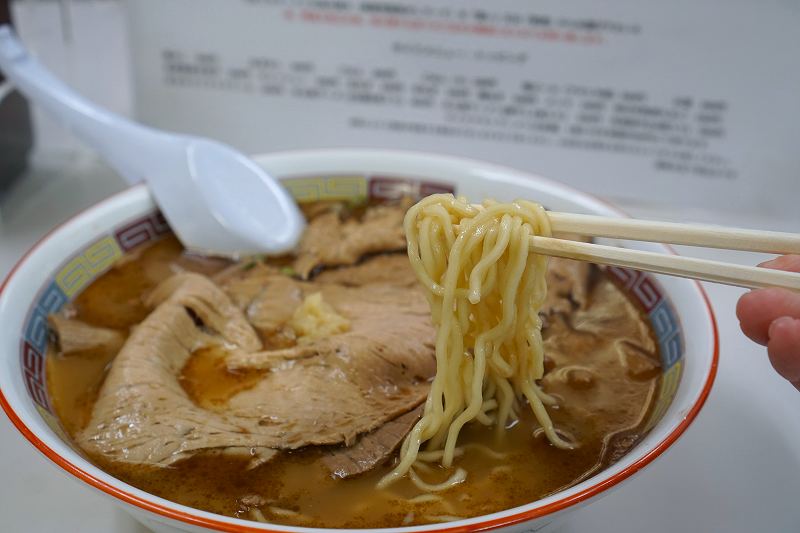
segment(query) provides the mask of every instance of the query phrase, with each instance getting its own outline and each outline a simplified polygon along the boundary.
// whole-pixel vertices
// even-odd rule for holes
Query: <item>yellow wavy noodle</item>
[[[546,297],[546,258],[529,252],[529,236],[551,234],[549,220],[541,205],[521,200],[506,204],[490,201],[474,206],[449,194],[436,194],[423,199],[409,210],[404,221],[410,261],[417,277],[426,291],[436,332],[436,372],[422,417],[405,439],[397,466],[379,482],[379,488],[407,475],[422,490],[431,490],[432,486],[422,481],[414,471],[425,471],[421,459],[439,458],[443,466],[450,467],[457,452],[458,435],[464,425],[472,420],[504,430],[524,397],[529,404],[548,439],[559,448],[570,448],[571,444],[558,435],[545,408],[556,402],[535,384],[544,374],[541,322],[538,313]],[[463,481],[463,476],[455,476],[434,488],[440,489],[448,483]],[[426,449],[420,458],[420,449],[424,444]]]

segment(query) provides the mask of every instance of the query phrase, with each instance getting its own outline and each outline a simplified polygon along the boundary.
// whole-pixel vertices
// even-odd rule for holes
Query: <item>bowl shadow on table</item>
[[[587,531],[605,523],[608,531],[626,532],[643,531],[759,531],[768,522],[771,531],[791,531],[800,521],[800,509],[795,496],[800,493],[800,444],[776,434],[775,422],[755,403],[747,402],[748,394],[759,394],[758,390],[721,391],[718,387],[694,425],[674,448],[649,467],[645,475],[595,503],[569,515],[553,529],[551,533],[574,533]],[[766,486],[782,487],[781,497],[759,498],[759,489]],[[740,502],[749,500],[751,504],[744,507]]]
[[[113,516],[112,523],[114,524],[113,533],[152,533],[152,530],[146,527],[141,523],[137,521],[128,513],[121,509],[115,508],[113,512]]]

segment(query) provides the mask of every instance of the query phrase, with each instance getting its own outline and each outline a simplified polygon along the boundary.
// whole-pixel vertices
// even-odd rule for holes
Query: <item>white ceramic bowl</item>
[[[139,185],[95,205],[49,233],[21,259],[0,288],[0,404],[20,432],[50,460],[87,485],[103,492],[154,531],[283,531],[306,532],[310,529],[253,523],[197,510],[153,496],[118,480],[94,466],[70,446],[50,411],[45,386],[43,351],[47,341],[46,316],[73,298],[127,249],[169,231],[145,188]],[[537,531],[553,523],[559,517],[599,497],[637,473],[669,448],[691,423],[707,398],[716,372],[718,345],[715,319],[705,294],[697,283],[683,279],[649,275],[621,269],[611,269],[623,287],[647,309],[659,340],[665,369],[661,397],[651,431],[620,461],[576,486],[527,505],[489,515],[446,524],[403,528],[384,531]],[[490,197],[506,201],[519,197],[535,200],[554,210],[615,216],[622,215],[617,209],[576,190],[532,175],[475,161],[414,153],[358,150],[332,150],[274,154],[256,158],[270,173],[283,180],[299,199],[344,198],[359,196],[390,197],[406,193],[427,193],[451,189],[472,199]],[[646,243],[624,243],[633,248],[669,253],[665,246]]]

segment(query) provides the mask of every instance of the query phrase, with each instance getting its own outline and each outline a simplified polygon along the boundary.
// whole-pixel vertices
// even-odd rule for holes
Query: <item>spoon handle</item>
[[[169,142],[172,136],[136,124],[107,110],[100,108],[81,96],[46,69],[31,55],[8,25],[0,25],[0,69],[16,88],[33,102],[48,111],[79,137],[98,151],[114,169],[132,183],[142,180],[146,173],[146,161],[141,157],[142,149],[147,146],[152,150],[160,143]]]

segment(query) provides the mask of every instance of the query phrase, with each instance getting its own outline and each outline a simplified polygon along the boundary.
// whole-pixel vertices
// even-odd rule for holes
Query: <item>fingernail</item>
[[[789,316],[784,316],[776,319],[772,321],[768,330],[768,338],[772,338],[774,329],[779,326],[779,323],[793,322],[795,319]]]

